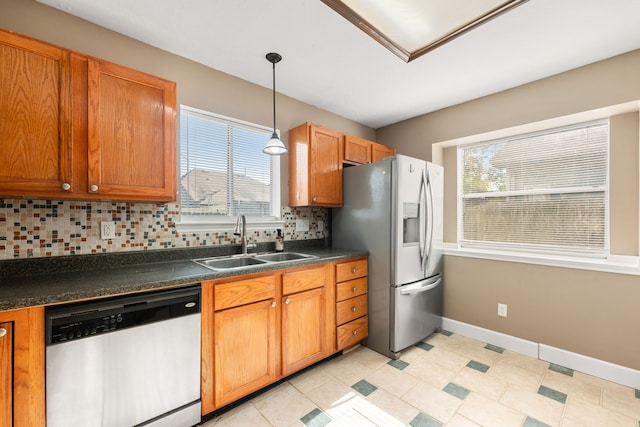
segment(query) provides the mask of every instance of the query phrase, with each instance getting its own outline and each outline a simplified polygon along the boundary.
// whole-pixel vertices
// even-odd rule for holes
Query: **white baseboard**
[[[447,318],[443,318],[442,329],[472,338],[532,357],[604,379],[636,389],[640,389],[640,371],[626,367],[546,345],[526,340],[462,322]]]

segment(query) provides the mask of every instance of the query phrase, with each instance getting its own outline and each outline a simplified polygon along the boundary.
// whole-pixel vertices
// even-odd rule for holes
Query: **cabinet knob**
[[[313,197],[312,200],[313,203],[316,203],[317,201],[317,197]]]
[[[96,185],[94,184],[90,186],[90,191],[94,192],[98,191],[98,188],[100,188]]]
[[[353,306],[352,308],[352,312],[354,312],[354,314],[357,310],[357,307]]]
[[[69,183],[65,182],[61,185],[61,188],[65,191],[69,191],[71,189],[71,185]]]
[[[290,299],[288,298],[285,299],[285,304],[289,304],[290,303]]]
[[[353,334],[355,337],[358,333],[358,331],[356,330],[355,331],[354,329]]]
[[[354,267],[352,270],[353,275],[354,274],[357,273],[357,268]]]
[[[7,334],[7,330],[4,328],[0,328],[0,337],[4,337]]]
[[[277,305],[276,301],[272,301],[271,306],[275,308]]]
[[[354,293],[357,292],[357,287],[353,287],[352,290]]]

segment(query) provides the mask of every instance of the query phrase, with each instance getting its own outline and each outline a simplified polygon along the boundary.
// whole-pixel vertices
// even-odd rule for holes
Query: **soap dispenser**
[[[284,250],[284,239],[282,235],[282,230],[280,229],[276,229],[277,233],[275,245],[275,251],[278,252],[283,252]]]

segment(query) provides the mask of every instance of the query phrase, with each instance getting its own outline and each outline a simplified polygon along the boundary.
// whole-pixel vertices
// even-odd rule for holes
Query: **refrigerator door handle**
[[[429,201],[429,207],[427,213],[428,230],[425,230],[425,233],[429,232],[428,237],[425,234],[425,241],[427,241],[426,259],[428,260],[431,255],[433,243],[434,227],[434,210],[435,212],[434,205],[433,189],[428,175],[427,174],[426,183],[426,188],[429,192],[425,191],[425,196]],[[426,274],[426,262],[425,264],[424,270]]]
[[[421,178],[419,205],[419,228],[419,239],[420,259],[422,272],[425,272],[427,256],[428,256],[426,237],[427,232],[426,225],[426,221],[428,221],[426,209],[427,197],[427,182],[423,171]]]
[[[421,282],[417,284],[408,286],[405,288],[401,288],[400,293],[402,295],[408,295],[420,293],[428,291],[433,289],[440,285],[443,279],[439,278],[436,281],[428,285],[427,282]]]

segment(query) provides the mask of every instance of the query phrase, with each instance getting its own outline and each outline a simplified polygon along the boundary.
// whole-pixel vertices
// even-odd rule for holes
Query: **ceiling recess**
[[[325,4],[403,60],[409,62],[441,46],[471,30],[528,1],[529,0],[512,0],[508,1],[498,0],[441,0],[437,1],[411,0],[405,1],[335,0],[320,0]]]

